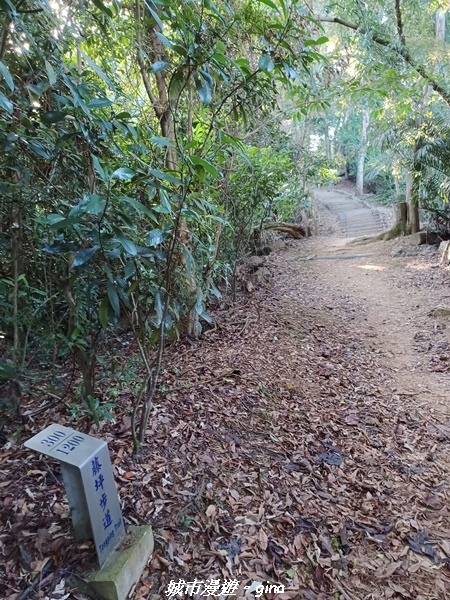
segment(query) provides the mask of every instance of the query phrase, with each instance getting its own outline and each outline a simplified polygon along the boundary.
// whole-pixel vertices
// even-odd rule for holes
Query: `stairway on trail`
[[[376,207],[369,207],[361,200],[350,193],[337,190],[325,190],[321,189],[316,191],[316,197],[333,213],[337,215],[341,229],[342,234],[349,238],[376,235],[385,230],[385,227],[380,213]]]

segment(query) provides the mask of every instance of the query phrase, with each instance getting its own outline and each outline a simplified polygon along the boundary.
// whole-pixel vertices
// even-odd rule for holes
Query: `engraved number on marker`
[[[67,435],[60,431],[54,431],[53,433],[48,436],[48,437],[41,441],[41,444],[43,444],[51,448],[54,444],[59,442]]]
[[[61,448],[58,448],[57,451],[67,455],[77,447],[83,442],[86,441],[84,437],[79,435],[75,435],[70,438],[66,443],[62,444]]]

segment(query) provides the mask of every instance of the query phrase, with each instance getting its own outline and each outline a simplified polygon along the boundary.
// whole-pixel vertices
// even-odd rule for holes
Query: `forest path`
[[[315,206],[319,220],[318,235],[291,246],[289,250],[271,259],[275,268],[274,293],[297,331],[307,331],[307,341],[302,349],[303,354],[315,354],[315,366],[310,365],[303,382],[307,397],[316,396],[316,405],[306,402],[306,421],[316,423],[315,441],[320,438],[324,449],[338,448],[341,456],[346,456],[342,470],[331,467],[330,503],[335,503],[336,521],[350,527],[353,535],[362,526],[366,537],[355,544],[349,554],[352,565],[347,578],[340,579],[344,592],[340,597],[357,599],[394,598],[437,599],[450,598],[450,580],[447,568],[435,567],[449,562],[450,513],[448,509],[450,464],[450,338],[448,318],[431,316],[430,312],[438,305],[450,306],[450,281],[447,273],[438,267],[439,257],[436,247],[412,246],[408,238],[358,245],[349,244],[348,229],[342,229],[340,189],[317,192]],[[322,376],[323,384],[317,382],[316,375]],[[352,501],[348,501],[347,493],[353,494]]]
[[[316,208],[320,216],[320,236],[310,242],[311,250],[316,249],[320,252],[321,262],[317,269],[322,277],[334,286],[338,284],[345,287],[346,293],[364,306],[364,322],[380,355],[385,358],[387,368],[393,372],[398,389],[405,393],[420,396],[426,406],[429,401],[432,410],[440,409],[450,416],[450,376],[448,372],[448,364],[450,348],[450,332],[445,321],[429,316],[430,311],[439,304],[450,306],[450,281],[438,270],[434,270],[440,258],[431,246],[410,246],[408,238],[395,240],[389,243],[377,242],[367,245],[349,245],[346,237],[366,236],[371,226],[363,226],[362,230],[352,229],[353,236],[348,236],[349,230],[343,230],[340,200],[343,192],[338,190],[318,190]],[[348,207],[359,206],[360,200],[345,190]],[[372,234],[380,232],[379,226]],[[379,212],[374,207],[371,212]]]
[[[272,280],[231,306],[225,301],[212,313],[216,324],[194,345],[174,346],[166,362],[176,365],[178,377],[167,371],[162,379],[168,396],[157,399],[149,433],[149,464],[157,457],[158,469],[146,476],[146,486],[159,486],[157,501],[144,490],[139,499],[142,513],[151,516],[155,529],[171,527],[175,533],[166,536],[152,564],[154,570],[139,594],[156,587],[161,592],[169,579],[194,575],[200,579],[228,577],[242,582],[235,598],[250,598],[243,587],[253,581],[280,581],[286,585],[285,595],[266,595],[267,600],[378,600],[383,599],[450,600],[450,484],[450,373],[450,340],[445,319],[428,316],[435,304],[450,302],[450,285],[447,273],[435,267],[439,259],[435,248],[411,246],[407,238],[352,247],[342,230],[331,196],[340,189],[326,191],[326,206],[317,193],[318,236],[291,242],[286,249],[265,258]],[[163,470],[170,487],[160,485],[158,472]],[[170,555],[182,557],[182,561],[168,562]]]

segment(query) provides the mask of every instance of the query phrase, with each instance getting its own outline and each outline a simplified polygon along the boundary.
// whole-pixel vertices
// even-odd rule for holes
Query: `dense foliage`
[[[133,7],[123,2],[59,3],[6,1],[0,4],[3,23],[0,46],[0,116],[2,245],[0,326],[6,346],[0,374],[15,402],[36,383],[29,376],[48,368],[49,381],[56,396],[63,388],[64,366],[72,356],[82,374],[80,397],[82,409],[99,414],[98,383],[101,378],[113,379],[114,329],[131,329],[143,364],[134,384],[133,431],[136,448],[142,439],[163,356],[164,342],[184,332],[198,336],[204,322],[211,322],[205,308],[249,248],[248,238],[277,204],[286,217],[299,199],[293,152],[282,147],[276,126],[268,143],[258,131],[274,110],[283,114],[278,93],[303,94],[301,79],[322,56],[313,49],[327,41],[300,2],[245,1],[229,2],[136,1]],[[135,422],[141,408],[139,435]],[[251,134],[251,147],[241,140]]]
[[[207,307],[229,283],[236,293],[236,275],[241,259],[261,245],[265,219],[291,220],[309,200],[309,186],[335,182],[344,174],[362,181],[389,201],[409,192],[414,202],[444,213],[448,194],[448,108],[445,12],[439,2],[409,0],[387,3],[317,2],[314,11],[301,0],[231,0],[227,2],[163,0],[64,2],[1,0],[0,5],[0,171],[2,230],[0,234],[0,327],[4,349],[0,370],[3,391],[17,409],[23,392],[33,393],[44,371],[47,375],[46,385],[57,398],[67,390],[67,366],[73,363],[82,375],[75,414],[110,415],[99,390],[104,380],[114,389],[114,381],[126,379],[134,397],[130,407],[135,448],[142,442],[166,342],[185,334],[196,337],[211,320]],[[120,332],[129,332],[138,351],[125,370],[116,369],[115,353],[120,353]]]

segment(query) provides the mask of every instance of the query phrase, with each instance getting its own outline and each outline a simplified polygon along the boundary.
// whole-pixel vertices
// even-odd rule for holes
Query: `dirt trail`
[[[328,233],[324,235],[323,227],[320,237],[310,242],[308,251],[314,252],[323,257],[314,271],[318,269],[322,278],[345,288],[346,292],[364,306],[367,335],[373,336],[373,343],[385,361],[386,368],[392,371],[393,379],[400,393],[418,396],[426,409],[450,416],[450,376],[447,363],[450,359],[450,330],[445,320],[432,317],[428,313],[439,304],[450,306],[450,280],[437,269],[440,255],[430,246],[415,247],[410,245],[408,238],[386,242],[378,242],[367,245],[350,245],[348,239],[341,238],[338,225],[334,226],[335,234],[330,236],[330,224],[337,215],[330,200],[334,191],[318,191],[317,196],[317,207],[323,223],[327,224]],[[344,259],[358,254],[367,255],[357,258]],[[338,200],[342,195],[337,191]],[[326,205],[321,201],[326,198]]]
[[[296,329],[320,328],[312,343],[313,351],[307,358],[310,365],[315,353],[316,369],[304,371],[303,388],[307,397],[315,396],[316,403],[309,401],[305,410],[308,421],[321,422],[314,435],[324,446],[344,449],[345,466],[331,477],[332,484],[328,489],[334,497],[329,505],[325,494],[320,510],[327,514],[326,520],[338,522],[351,529],[354,543],[348,556],[351,564],[347,574],[333,582],[342,599],[406,598],[439,600],[450,597],[450,579],[448,569],[450,558],[450,514],[449,510],[450,440],[450,340],[448,319],[430,316],[430,310],[439,305],[450,305],[450,277],[438,266],[439,256],[435,248],[411,246],[408,238],[357,246],[342,237],[342,219],[333,211],[332,192],[318,191],[316,206],[319,216],[319,235],[294,245],[286,252],[272,259],[275,272],[273,293],[282,299],[282,308],[296,321]],[[364,538],[354,534],[361,527],[366,528]],[[317,373],[325,380],[322,384],[314,377]],[[300,352],[308,354],[306,344]],[[301,425],[299,435],[306,433]]]

